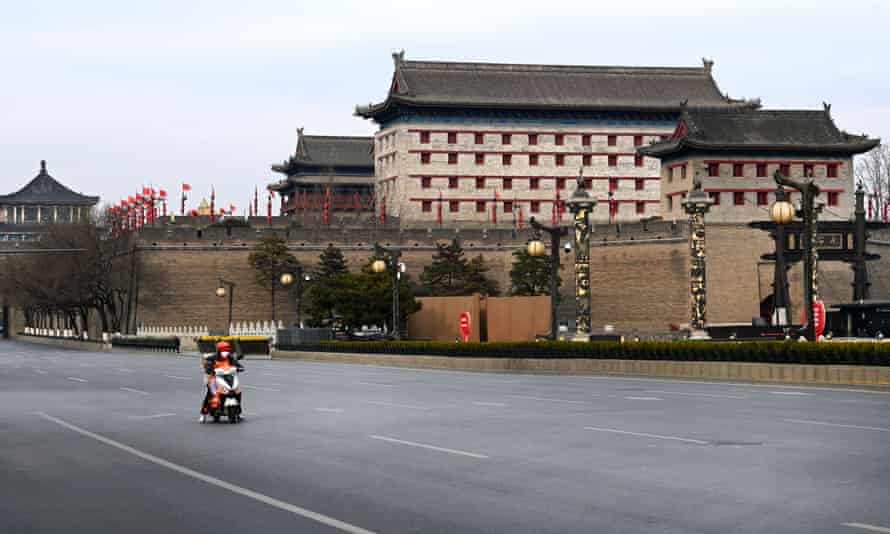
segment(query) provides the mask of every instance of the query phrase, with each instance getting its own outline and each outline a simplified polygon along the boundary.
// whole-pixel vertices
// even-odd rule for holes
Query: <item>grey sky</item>
[[[392,73],[391,51],[404,48],[409,59],[469,60],[528,63],[666,65],[695,66],[704,56],[715,59],[715,79],[733,97],[761,97],[766,107],[816,108],[828,100],[840,128],[890,139],[890,23],[890,6],[884,1],[807,2],[747,1],[740,6],[716,1],[607,2],[447,1],[330,1],[326,2],[189,0],[137,2],[90,1],[22,2],[3,0],[0,23],[0,194],[15,190],[36,174],[39,160],[47,158],[50,172],[74,189],[114,201],[148,183],[167,188],[175,197],[182,180],[194,186],[193,199],[207,194],[214,183],[221,203],[233,202],[241,212],[254,189],[278,178],[268,167],[292,154],[297,126],[318,134],[372,134],[373,125],[352,116],[353,106],[383,99]]]

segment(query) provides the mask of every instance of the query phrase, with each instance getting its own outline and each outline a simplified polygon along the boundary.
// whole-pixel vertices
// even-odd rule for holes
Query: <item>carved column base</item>
[[[688,339],[691,340],[710,340],[711,338],[706,330],[702,329],[692,329]]]

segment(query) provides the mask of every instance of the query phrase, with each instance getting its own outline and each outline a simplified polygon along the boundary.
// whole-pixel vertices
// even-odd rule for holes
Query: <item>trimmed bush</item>
[[[814,364],[821,365],[867,365],[890,366],[890,344],[878,343],[801,343],[793,341],[777,342],[714,342],[686,341],[664,342],[660,341],[627,343],[601,342],[580,343],[559,341],[524,342],[459,343],[420,341],[382,341],[372,342],[350,341],[323,341],[318,344],[293,347],[294,350],[345,353],[424,355],[463,357],[524,358],[572,358],[695,361]]]
[[[150,337],[128,336],[115,336],[111,338],[111,343],[113,347],[122,347],[163,352],[180,352],[180,339],[177,337]]]

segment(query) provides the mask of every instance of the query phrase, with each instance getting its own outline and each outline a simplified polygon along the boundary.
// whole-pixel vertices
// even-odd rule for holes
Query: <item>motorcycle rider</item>
[[[244,367],[232,353],[232,347],[230,343],[226,341],[219,341],[216,346],[216,352],[205,355],[202,359],[202,363],[203,369],[207,378],[207,387],[199,418],[199,422],[204,423],[206,420],[206,415],[209,411],[209,403],[211,396],[216,393],[215,369],[217,365],[221,365],[227,363],[235,367],[239,373],[244,371]],[[238,393],[237,397],[240,407],[241,403],[241,395]]]

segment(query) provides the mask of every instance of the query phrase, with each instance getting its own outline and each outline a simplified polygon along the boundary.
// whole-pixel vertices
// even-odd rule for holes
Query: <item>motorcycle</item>
[[[238,369],[232,365],[227,363],[215,367],[214,374],[210,379],[215,382],[216,393],[210,396],[208,408],[208,414],[212,417],[214,422],[219,422],[224,415],[230,424],[241,423],[241,409],[240,402],[241,392],[238,377]]]

